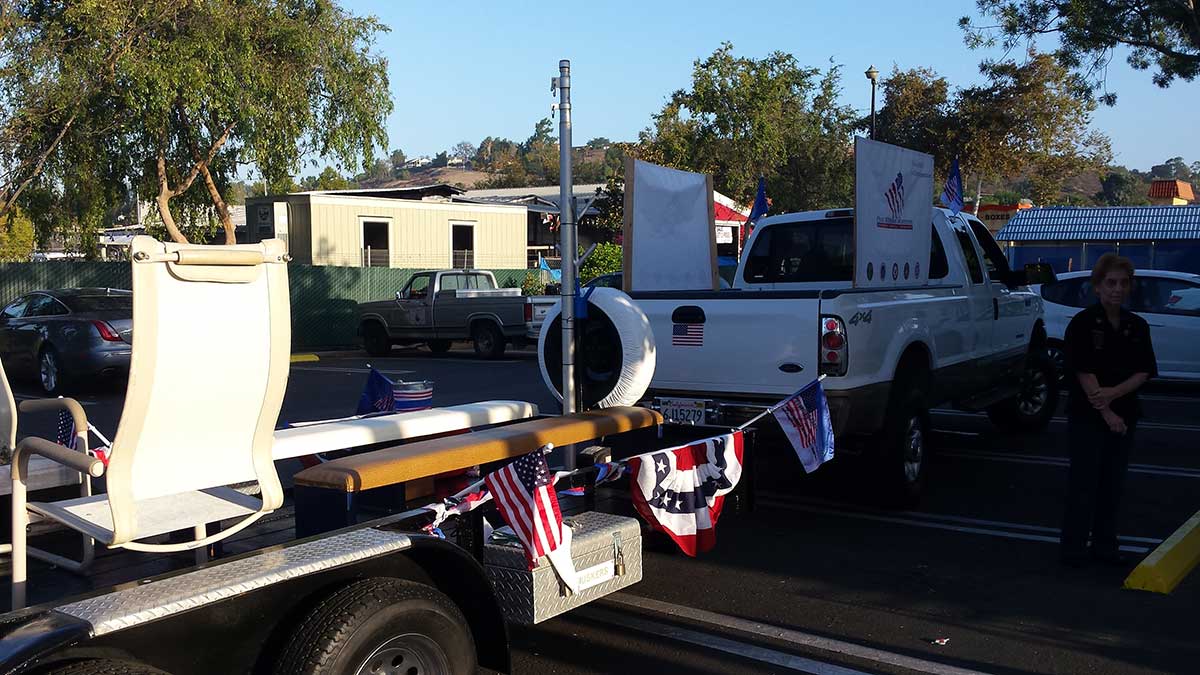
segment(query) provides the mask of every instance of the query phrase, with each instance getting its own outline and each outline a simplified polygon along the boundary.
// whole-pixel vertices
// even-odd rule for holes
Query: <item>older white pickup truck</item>
[[[631,294],[650,320],[657,347],[657,365],[648,395],[652,405],[674,420],[716,424],[739,423],[789,395],[822,373],[837,436],[871,437],[866,446],[900,501],[915,500],[923,483],[930,408],[949,403],[969,410],[985,410],[1002,429],[1029,430],[1047,425],[1058,397],[1052,367],[1046,358],[1042,299],[1026,287],[1054,274],[1045,266],[1011,272],[1002,251],[981,222],[969,215],[934,209],[928,284],[881,289],[854,287],[853,210],[844,209],[773,216],[758,223],[737,270],[733,290],[637,292]]]

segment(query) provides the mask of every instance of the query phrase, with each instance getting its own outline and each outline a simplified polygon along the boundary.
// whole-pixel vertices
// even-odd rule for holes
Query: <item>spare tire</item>
[[[645,393],[652,379],[656,363],[654,336],[648,318],[629,296],[615,288],[597,287],[592,292],[588,301],[587,318],[576,320],[576,377],[585,409],[635,405]],[[539,365],[544,382],[556,399],[562,401],[562,327],[560,302],[547,313],[539,335],[538,350]]]

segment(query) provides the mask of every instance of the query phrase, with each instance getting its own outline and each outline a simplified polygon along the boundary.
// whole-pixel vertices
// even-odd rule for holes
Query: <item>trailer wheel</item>
[[[430,587],[398,579],[376,578],[356,582],[335,592],[302,620],[276,662],[276,675],[380,675],[384,674],[429,675],[467,675],[476,672],[476,650],[466,619],[451,599]]]
[[[46,675],[169,675],[164,671],[142,664],[134,662],[109,660],[85,660],[73,662],[48,671]]]

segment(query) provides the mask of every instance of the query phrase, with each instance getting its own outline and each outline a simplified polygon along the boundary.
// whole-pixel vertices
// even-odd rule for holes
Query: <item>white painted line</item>
[[[369,373],[371,369],[365,368],[351,368],[339,367],[317,366],[292,366],[290,371],[323,372],[340,373],[363,374]],[[380,370],[381,373],[386,374],[402,375],[415,373],[417,371],[409,370]]]
[[[1058,536],[1051,536],[1008,531],[991,528],[956,525],[928,520],[890,516],[789,503],[761,498],[759,503],[776,508],[863,520],[907,525],[919,527],[1019,540],[1058,544],[1060,540]],[[1121,545],[1119,549],[1124,552],[1137,553],[1147,553],[1150,549],[1144,546]],[[1133,540],[1128,537],[1118,536],[1120,540]]]
[[[587,618],[618,627],[730,654],[770,665],[813,675],[869,675],[868,673],[818,661],[700,631],[652,621],[592,606],[586,606],[573,612]]]
[[[1200,426],[1149,422],[1139,421],[1137,425],[1138,429],[1193,432],[1200,432]],[[939,415],[955,417],[986,418],[986,413],[954,410],[937,408],[930,411]],[[1056,416],[1050,419],[1052,424],[1067,424],[1067,417]]]
[[[1027,455],[1019,453],[1009,454],[1004,454],[968,451],[939,451],[937,456],[1037,465],[1064,467],[1069,467],[1069,459],[1060,457]],[[1136,464],[1128,464],[1129,473],[1200,479],[1200,469],[1158,465]]]
[[[606,597],[601,603],[637,609],[696,622],[726,631],[731,630],[792,644],[797,646],[933,675],[977,675],[981,672],[886,651],[857,644],[699,609],[677,605],[633,595],[623,592],[619,592]],[[841,672],[859,672],[829,664],[822,664],[826,668],[837,668]],[[618,621],[626,621],[628,616],[622,613]],[[707,633],[699,635],[709,638]],[[836,672],[830,670],[819,672]]]

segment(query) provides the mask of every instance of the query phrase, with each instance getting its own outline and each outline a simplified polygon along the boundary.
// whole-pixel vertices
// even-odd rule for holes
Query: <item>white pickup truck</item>
[[[652,405],[674,420],[714,424],[737,424],[788,396],[822,373],[837,437],[870,437],[866,446],[876,458],[889,487],[902,502],[916,499],[923,481],[930,408],[949,403],[968,410],[986,410],[1001,429],[1030,430],[1045,427],[1053,413],[1057,395],[1052,367],[1046,358],[1042,299],[1026,286],[1054,276],[1047,266],[1011,272],[1003,253],[983,224],[972,216],[934,209],[928,284],[883,288],[853,288],[854,250],[853,210],[845,209],[773,216],[758,223],[737,270],[733,290],[637,292],[631,294],[650,320],[656,343],[657,365],[648,395]]]

